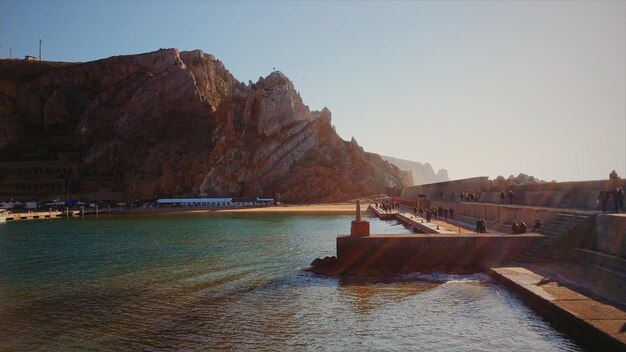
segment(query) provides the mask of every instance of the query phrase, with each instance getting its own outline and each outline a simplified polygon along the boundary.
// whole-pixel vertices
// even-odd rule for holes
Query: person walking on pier
[[[453,221],[454,217],[454,209],[452,208],[449,209],[450,219],[452,219]]]
[[[480,218],[476,223],[476,232],[479,233],[486,233],[486,221],[484,218]]]
[[[624,192],[622,187],[618,187],[613,193],[615,212],[619,213],[623,211]]]
[[[606,212],[606,207],[608,202],[609,194],[608,190],[601,190],[598,196],[598,202],[601,208],[603,214],[604,213]]]
[[[431,211],[432,210],[428,209],[426,211],[426,221],[429,222],[431,221]]]
[[[513,221],[511,228],[513,234],[517,234],[519,230],[519,226],[517,222],[518,221]]]
[[[540,229],[540,228],[542,225],[539,219],[536,219],[534,224],[531,230],[531,232],[535,232],[536,230]]]

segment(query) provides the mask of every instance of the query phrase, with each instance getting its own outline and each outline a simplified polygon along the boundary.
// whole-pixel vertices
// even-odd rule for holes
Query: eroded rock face
[[[435,173],[430,163],[420,164],[422,163],[390,157],[386,156],[382,156],[383,159],[403,170],[412,173],[412,180],[414,185],[419,185],[447,181],[449,181],[448,173],[446,169],[440,169]]]
[[[152,53],[115,57],[87,63],[69,65],[35,75],[0,78],[0,112],[4,123],[0,124],[0,147],[3,161],[11,160],[19,154],[21,159],[42,160],[55,158],[58,153],[71,152],[80,156],[77,178],[86,175],[107,175],[116,177],[118,189],[135,198],[191,196],[271,196],[284,201],[338,201],[371,194],[398,192],[409,180],[398,168],[383,161],[378,155],[364,152],[356,142],[343,141],[333,130],[330,110],[312,111],[305,105],[289,79],[280,72],[275,72],[253,84],[245,85],[234,78],[216,58],[200,51],[180,52],[175,49],[164,49]],[[8,68],[5,60],[0,62],[0,73]]]

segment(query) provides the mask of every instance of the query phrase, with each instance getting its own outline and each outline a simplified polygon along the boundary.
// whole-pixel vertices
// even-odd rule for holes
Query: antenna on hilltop
[[[43,60],[42,59],[42,38],[40,34],[39,36],[39,61]]]

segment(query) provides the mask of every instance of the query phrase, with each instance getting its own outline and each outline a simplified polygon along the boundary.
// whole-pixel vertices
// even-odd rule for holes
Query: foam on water
[[[437,282],[447,284],[461,283],[468,284],[482,284],[491,283],[492,281],[491,277],[483,273],[477,273],[469,275],[450,274],[442,273],[431,273],[422,275],[417,273],[417,277],[422,280],[432,282]]]

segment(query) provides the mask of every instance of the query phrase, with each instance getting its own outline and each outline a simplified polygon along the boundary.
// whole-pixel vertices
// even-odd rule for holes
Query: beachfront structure
[[[184,198],[162,199],[158,199],[156,203],[159,206],[186,206],[219,207],[242,206],[247,206],[270,205],[274,204],[274,198],[261,198],[257,197],[255,198]]]
[[[12,209],[23,205],[25,204],[17,201],[15,202],[11,201],[9,202],[0,202],[0,208],[5,209]]]

